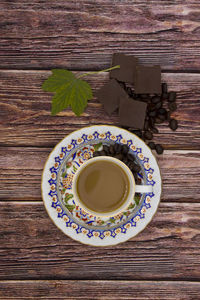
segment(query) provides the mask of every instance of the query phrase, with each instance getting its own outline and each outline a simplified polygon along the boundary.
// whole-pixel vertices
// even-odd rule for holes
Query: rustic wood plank
[[[85,281],[72,281],[54,280],[50,281],[46,280],[40,280],[36,281],[0,281],[0,295],[1,299],[71,299],[69,300],[78,299],[93,299],[91,300],[100,299],[128,299],[145,300],[150,299],[159,300],[157,299],[166,300],[187,300],[198,299],[200,291],[200,282],[195,282],[169,281],[165,282],[161,281],[109,281]]]
[[[53,1],[23,1],[1,1],[0,8],[0,24],[1,50],[0,62],[1,68],[46,69],[57,67],[64,67],[74,69],[97,69],[102,68],[110,63],[112,52],[119,51],[136,55],[144,63],[153,63],[160,64],[164,70],[195,70],[199,71],[200,51],[199,18],[200,6],[198,1],[159,1],[134,1],[128,0],[124,1],[98,0],[94,2],[86,0],[82,1]]]
[[[45,211],[43,203],[35,202],[30,203],[22,202],[13,202],[5,203],[0,202],[0,280],[17,279],[25,280],[30,279],[62,279],[123,280],[180,280],[200,279],[200,264],[199,247],[200,237],[199,232],[200,210],[200,203],[184,203],[180,204],[176,203],[161,203],[157,213],[152,221],[144,231],[136,237],[122,244],[117,245],[113,247],[95,247],[83,245],[74,241],[63,234],[52,222]]]
[[[0,147],[0,155],[3,159],[0,160],[0,200],[41,200],[40,184],[43,167],[48,156],[52,149],[48,148],[42,148]],[[187,202],[188,200],[193,202],[200,201],[199,193],[200,171],[200,151],[170,151],[166,150],[162,156],[157,156],[162,175],[163,183],[163,189],[162,200],[175,202],[173,201]]]
[[[110,117],[106,115],[101,105],[95,98],[89,102],[88,108],[79,118],[74,115],[70,109],[64,111],[57,116],[50,116],[51,103],[51,95],[42,91],[41,88],[42,82],[50,75],[50,71],[0,71],[0,120],[1,124],[0,129],[0,145],[21,146],[53,146],[66,135],[76,129],[95,124],[110,124],[119,125],[119,119],[117,113]],[[177,104],[178,108],[174,115],[179,122],[179,127],[176,132],[172,132],[166,124],[159,126],[160,134],[155,136],[154,140],[164,145],[165,148],[186,149],[200,149],[200,122],[199,118],[200,104],[199,98],[200,96],[200,74],[188,74],[180,73],[176,74],[162,74],[163,81],[168,82],[170,90],[176,90],[178,94]],[[106,82],[108,81],[108,74],[104,73],[96,75],[89,76],[87,81],[91,84],[95,96],[95,91]]]

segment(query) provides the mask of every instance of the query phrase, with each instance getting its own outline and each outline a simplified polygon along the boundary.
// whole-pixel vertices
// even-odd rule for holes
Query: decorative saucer
[[[83,128],[74,132],[67,136],[59,143],[56,146],[50,154],[47,160],[43,171],[41,188],[43,200],[47,211],[50,217],[57,227],[73,239],[85,244],[96,246],[105,246],[114,245],[125,241],[133,237],[143,230],[151,220],[157,209],[160,201],[161,191],[161,180],[160,171],[156,160],[148,146],[139,138],[126,130],[113,126],[97,125]],[[72,187],[73,177],[75,173],[82,164],[93,156],[94,150],[101,150],[103,144],[111,144],[115,142],[128,145],[131,153],[135,155],[137,162],[141,167],[141,172],[137,174],[141,180],[141,184],[152,185],[153,189],[153,193],[143,194],[136,197],[126,210],[122,213],[110,218],[102,218],[91,215],[78,206],[72,192]]]

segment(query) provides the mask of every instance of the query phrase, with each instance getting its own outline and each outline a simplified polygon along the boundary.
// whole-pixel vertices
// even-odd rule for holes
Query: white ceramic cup
[[[152,192],[152,186],[150,185],[137,185],[136,186],[134,177],[130,169],[121,161],[115,158],[107,156],[99,156],[101,157],[96,157],[91,159],[87,161],[79,168],[75,174],[73,181],[72,189],[75,197],[75,200],[80,207],[90,214],[101,217],[110,217],[118,214],[124,211],[130,204],[133,201],[135,193],[148,193]],[[128,178],[129,182],[129,191],[128,195],[126,199],[120,207],[108,213],[108,212],[102,213],[91,210],[87,207],[84,204],[79,197],[77,190],[77,180],[81,174],[82,170],[92,163],[96,162],[94,161],[105,161],[112,162],[121,167],[126,174]]]

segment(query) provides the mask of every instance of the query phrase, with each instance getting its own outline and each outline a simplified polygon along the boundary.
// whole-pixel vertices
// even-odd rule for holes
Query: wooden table
[[[43,1],[18,0],[14,1],[0,0],[0,150],[1,154],[0,165],[0,299],[168,299],[200,299],[200,144],[200,0],[154,0],[150,1],[138,0],[72,0]],[[135,55],[143,63],[161,64],[163,77],[170,89],[178,92],[178,110],[174,114],[180,125],[176,132],[171,132],[166,124],[158,126],[160,132],[154,140],[163,144],[165,149],[164,155],[158,157],[163,179],[163,194],[159,210],[151,223],[141,234],[125,243],[113,247],[98,248],[82,245],[70,239],[57,229],[48,217],[43,204],[40,191],[41,173],[48,155],[57,142],[73,130],[93,124],[118,124],[117,114],[109,118],[95,98],[90,102],[87,109],[79,119],[69,109],[54,117],[50,115],[51,95],[41,90],[41,84],[50,74],[51,68],[65,68],[77,71],[99,70],[110,65],[111,57],[114,52],[122,52]],[[88,77],[94,91],[108,80],[108,73]]]

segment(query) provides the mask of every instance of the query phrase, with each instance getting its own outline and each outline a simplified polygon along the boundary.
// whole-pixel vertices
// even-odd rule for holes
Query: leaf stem
[[[106,72],[116,69],[120,68],[120,65],[117,65],[103,70],[98,71],[94,71],[86,73],[81,74],[83,75],[78,76],[78,78],[84,77],[89,75],[92,74],[97,74],[102,72]]]

